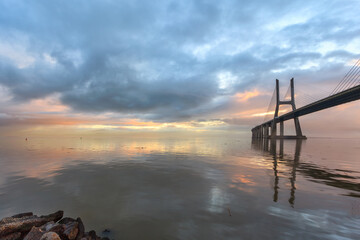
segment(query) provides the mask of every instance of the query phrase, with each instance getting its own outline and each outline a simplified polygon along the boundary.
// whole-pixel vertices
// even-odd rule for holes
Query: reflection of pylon
[[[280,121],[280,136],[277,136],[277,129],[276,118],[278,117],[279,107],[281,105],[291,105],[293,111],[296,110],[295,100],[294,87],[294,80],[293,78],[290,80],[291,98],[289,101],[280,101],[279,94],[279,81],[280,80],[276,79],[276,105],[275,109],[274,118],[271,125],[271,133],[270,138],[298,138],[303,139],[307,138],[302,134],[300,123],[298,117],[294,117],[294,121],[296,134],[295,136],[284,136],[284,121]],[[267,137],[268,133],[268,128],[266,128],[265,130],[265,134]]]

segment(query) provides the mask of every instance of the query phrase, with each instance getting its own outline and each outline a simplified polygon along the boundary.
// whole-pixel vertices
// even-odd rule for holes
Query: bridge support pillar
[[[273,121],[271,125],[271,138],[276,138],[277,133],[277,129],[275,121]]]
[[[296,132],[296,136],[300,138],[301,138],[305,137],[302,135],[302,131],[300,125],[299,119],[297,118],[298,117],[294,118],[294,123]]]
[[[258,133],[260,140],[262,137],[261,128],[262,130],[261,125],[258,129]]]
[[[284,101],[280,101],[279,94],[279,81],[280,80],[276,79],[276,106],[273,120],[270,123],[268,122],[265,124],[258,126],[253,129],[253,131],[257,131],[256,137],[261,138],[269,138],[274,139],[278,138],[289,139],[306,139],[306,138],[302,133],[299,120],[297,116],[294,116],[294,122],[296,134],[295,136],[285,136],[284,133],[284,119],[282,119],[281,115],[280,117],[278,116],[279,110],[279,106],[282,105],[290,105],[292,106],[292,110],[295,111],[296,109],[295,103],[294,84],[294,80],[293,77],[290,81],[291,95],[291,99],[289,102],[288,100]],[[277,132],[277,123],[280,123],[280,134],[278,137]],[[270,137],[269,135],[269,131],[268,130],[270,126],[271,130]]]
[[[265,126],[265,136],[264,136],[267,140],[269,137],[269,127],[267,123]]]

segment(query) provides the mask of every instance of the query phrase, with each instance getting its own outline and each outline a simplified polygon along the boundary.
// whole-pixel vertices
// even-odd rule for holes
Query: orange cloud
[[[260,95],[261,93],[256,89],[252,91],[248,91],[241,93],[237,93],[235,96],[236,100],[239,102],[245,102],[249,99],[253,98]]]

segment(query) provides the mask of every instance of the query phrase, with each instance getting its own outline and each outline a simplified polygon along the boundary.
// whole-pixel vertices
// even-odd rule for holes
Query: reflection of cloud
[[[191,138],[177,139],[172,139],[168,137],[164,139],[153,137],[150,139],[136,138],[129,136],[123,139],[96,139],[88,137],[81,138],[29,138],[27,142],[22,138],[0,138],[0,145],[7,148],[0,150],[2,158],[0,162],[1,166],[0,171],[0,176],[5,176],[10,173],[15,173],[30,178],[38,178],[45,179],[56,175],[58,171],[74,163],[74,159],[79,162],[86,161],[90,158],[92,163],[100,163],[107,164],[114,159],[105,157],[110,154],[113,156],[123,156],[123,158],[142,157],[153,154],[156,155],[170,154],[179,155],[186,155],[193,154],[201,156],[218,156],[222,154],[223,149],[212,146],[204,145],[204,139],[195,139]]]
[[[232,176],[232,181],[235,183],[242,183],[248,185],[255,185],[255,183],[252,179],[251,181],[251,175],[250,175],[237,174]]]
[[[5,215],[11,215],[21,211],[32,211],[42,214],[62,208],[69,216],[81,216],[88,227],[101,232],[105,227],[111,229],[115,239],[121,238],[130,239],[214,239],[238,239],[240,235],[245,239],[267,239],[287,239],[292,233],[294,240],[298,237],[307,239],[336,237],[341,238],[357,239],[360,234],[358,229],[358,220],[345,214],[348,209],[348,198],[335,194],[318,191],[319,186],[312,186],[306,178],[298,177],[297,202],[316,210],[311,210],[282,207],[285,202],[278,201],[275,206],[271,200],[272,192],[268,187],[269,177],[264,173],[269,170],[273,171],[273,157],[255,153],[249,149],[249,142],[238,138],[224,139],[214,138],[203,141],[192,138],[182,141],[177,138],[168,138],[159,142],[153,138],[145,140],[143,136],[136,139],[127,138],[65,139],[55,139],[53,143],[46,139],[31,139],[27,142],[16,141],[5,149],[11,149],[11,153],[4,151],[4,141],[9,144],[10,139],[6,139],[0,144],[1,160],[0,178],[4,179],[0,185],[0,218]],[[280,183],[286,184],[294,162],[291,155],[284,154],[284,159],[278,161],[280,174]],[[46,161],[64,164],[55,170],[53,175],[45,175]],[[281,185],[279,195],[289,194],[286,185]],[[39,170],[39,174],[23,171],[20,167]],[[12,165],[19,172],[8,171],[2,167]],[[312,221],[327,221],[331,222],[326,225]],[[316,175],[324,176],[324,172],[316,171]],[[329,139],[322,142],[329,148]],[[350,155],[356,160],[355,149]],[[325,152],[336,159],[330,150]],[[318,144],[307,146],[318,149]],[[231,210],[231,218],[227,211],[228,206]],[[327,159],[325,164],[332,164]]]
[[[298,226],[298,232],[306,231],[315,238],[317,238],[319,234],[312,234],[309,232],[314,232],[321,231],[325,229],[333,229],[334,231],[329,235],[328,235],[327,239],[337,239],[342,238],[343,233],[349,237],[351,236],[355,237],[360,235],[360,219],[353,218],[349,218],[348,215],[342,212],[334,210],[306,210],[294,211],[280,207],[275,207],[271,206],[267,208],[270,215],[280,217],[294,223]],[[292,232],[293,238],[298,233]],[[338,228],[341,224],[341,229]]]
[[[190,221],[195,221],[191,228],[186,231],[198,233],[197,226],[205,227],[211,224],[206,207],[203,203],[207,201],[207,192],[211,192],[211,187],[215,182],[203,178],[196,170],[181,167],[173,168],[164,167],[165,160],[168,166],[175,164],[173,159],[168,160],[163,159],[155,165],[156,160],[147,159],[149,161],[141,162],[113,163],[108,165],[98,164],[83,164],[66,169],[59,170],[57,175],[53,177],[51,183],[44,179],[21,177],[8,178],[6,184],[2,186],[1,191],[8,194],[0,196],[0,216],[4,214],[3,210],[9,208],[14,212],[31,210],[41,212],[51,211],[53,209],[64,209],[69,216],[81,216],[86,225],[101,231],[106,228],[110,228],[117,238],[122,237],[129,239],[160,239],[164,236],[174,236],[174,230]],[[212,165],[203,164],[203,168],[208,168]],[[177,164],[184,163],[184,161],[178,161]]]
[[[217,213],[221,213],[225,211],[226,211],[226,204],[230,203],[229,202],[229,200],[227,198],[226,193],[222,191],[219,187],[212,187],[210,192],[209,197],[208,209],[210,212]]]

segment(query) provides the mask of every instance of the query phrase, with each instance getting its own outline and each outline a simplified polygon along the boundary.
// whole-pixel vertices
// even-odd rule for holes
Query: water
[[[17,138],[0,138],[0,218],[22,212],[31,211],[37,214],[45,214],[61,209],[70,217],[80,216],[88,230],[95,229],[101,236],[103,229],[110,229],[108,236],[112,239],[333,239],[360,239],[360,141],[345,139],[310,139],[303,141],[290,140],[264,143],[241,137],[173,137],[137,137],[89,138],[31,138],[27,141]]]

